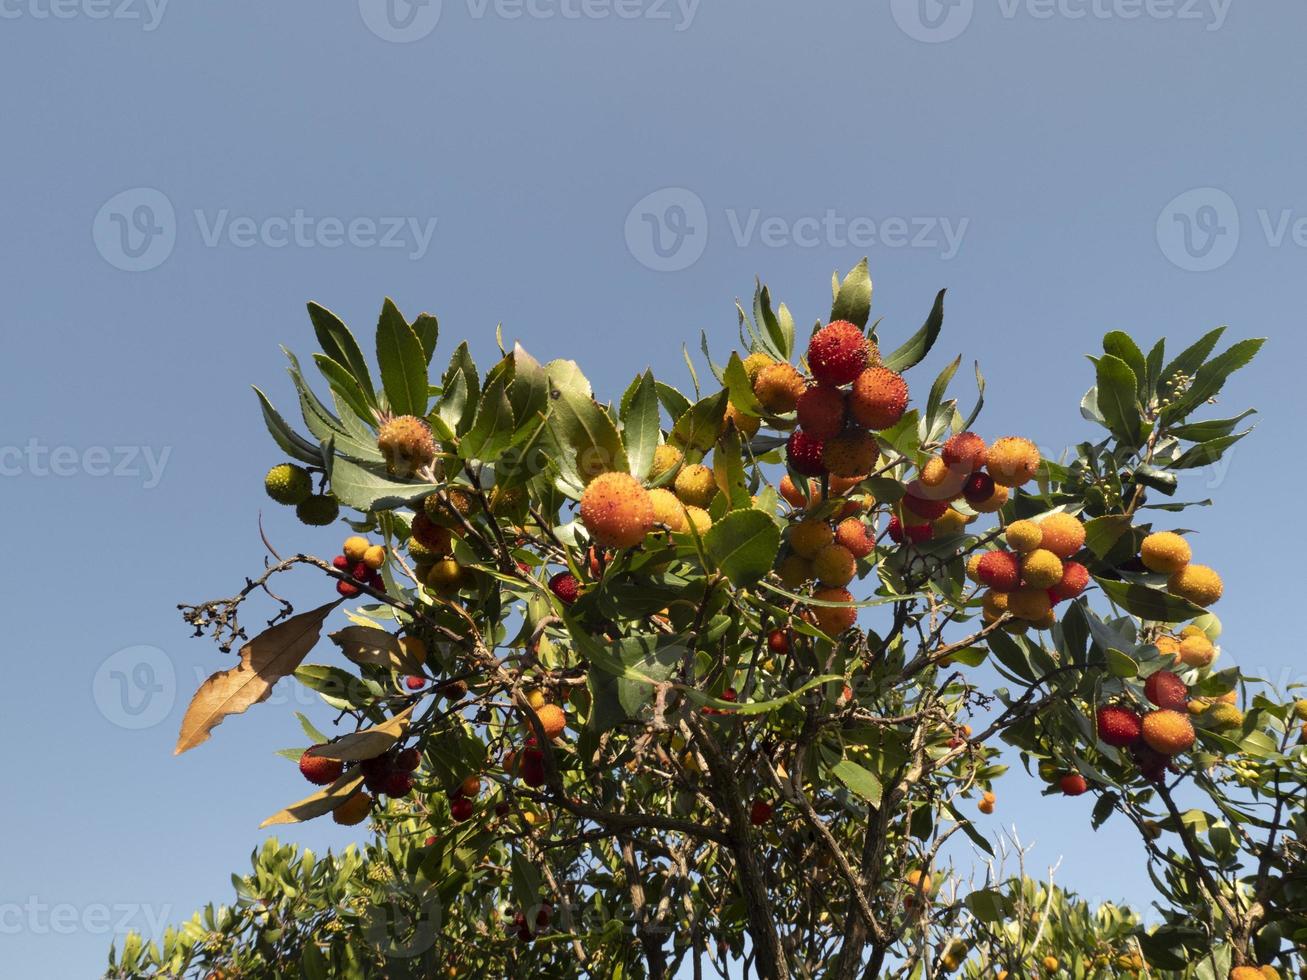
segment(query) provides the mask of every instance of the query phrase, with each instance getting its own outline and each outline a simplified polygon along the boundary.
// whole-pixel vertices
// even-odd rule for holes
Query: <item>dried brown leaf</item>
[[[357,625],[347,627],[328,636],[336,644],[347,658],[358,664],[382,667],[404,674],[421,674],[423,664],[404,650],[397,637],[382,629]]]
[[[308,753],[312,756],[342,761],[358,761],[374,758],[385,752],[407,733],[411,721],[412,705],[384,723],[375,727],[350,734],[329,743],[311,748]]]
[[[335,809],[358,790],[363,782],[363,774],[357,768],[344,772],[336,781],[264,820],[260,825],[260,829],[271,825],[297,823],[318,817]]]

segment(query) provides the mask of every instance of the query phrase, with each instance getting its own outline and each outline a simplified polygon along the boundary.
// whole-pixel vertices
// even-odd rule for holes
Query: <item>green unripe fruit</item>
[[[285,463],[272,467],[265,476],[265,490],[270,498],[280,504],[291,506],[299,505],[312,495],[312,477],[305,468],[289,463]]]
[[[1244,719],[1244,713],[1233,704],[1217,703],[1203,714],[1203,718],[1212,729],[1220,731],[1236,728],[1242,726]]]
[[[1294,708],[1296,716],[1299,720],[1307,722],[1307,699],[1302,699],[1297,701],[1296,702]]]
[[[329,494],[311,496],[301,502],[296,509],[297,516],[304,524],[312,526],[325,526],[334,522],[339,515],[339,505],[335,497]]]

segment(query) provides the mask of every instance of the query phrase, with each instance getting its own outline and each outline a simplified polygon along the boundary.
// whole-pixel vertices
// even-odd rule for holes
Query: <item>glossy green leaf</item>
[[[921,362],[932,348],[942,328],[943,321],[945,290],[941,290],[938,294],[931,311],[922,327],[906,342],[883,360],[884,366],[891,370],[901,373]]]
[[[392,412],[398,415],[426,416],[428,391],[426,368],[426,356],[421,343],[392,300],[386,298],[379,318],[376,337],[377,357],[384,389]]]

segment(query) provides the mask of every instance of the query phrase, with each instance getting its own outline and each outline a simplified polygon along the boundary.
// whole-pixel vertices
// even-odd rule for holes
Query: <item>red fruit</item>
[[[949,510],[949,502],[945,499],[937,500],[927,499],[909,494],[903,498],[902,504],[911,512],[927,521],[935,521]]]
[[[826,472],[823,460],[824,441],[800,429],[796,429],[789,438],[787,445],[787,462],[791,469],[800,474],[807,476],[820,476]]]
[[[378,570],[371,570],[366,580],[366,584],[376,591],[381,592],[385,592],[385,587],[384,580],[381,574]]]
[[[1165,670],[1152,674],[1145,683],[1144,692],[1147,699],[1159,708],[1180,711],[1187,711],[1189,687],[1176,674]]]
[[[508,815],[511,808],[507,802],[501,801],[495,805],[494,812],[496,816],[502,818]]]
[[[1143,777],[1151,782],[1160,782],[1164,777],[1170,762],[1170,757],[1153,749],[1149,746],[1141,742],[1132,747],[1131,753]]]
[[[410,774],[401,770],[392,770],[385,776],[380,789],[385,795],[395,798],[399,798],[408,795],[412,788],[412,778]]]
[[[934,530],[933,526],[927,523],[908,525],[905,529],[898,517],[894,516],[890,518],[887,528],[887,534],[895,543],[902,544],[906,540],[915,543],[921,543],[932,539]]]
[[[987,463],[987,446],[982,438],[971,432],[962,432],[954,435],[943,444],[941,451],[941,458],[950,468],[969,473],[981,468]]]
[[[388,755],[383,755],[360,762],[360,770],[364,776],[365,787],[374,792],[383,792],[390,774],[394,768],[394,758]]]
[[[853,382],[867,368],[868,356],[866,337],[856,325],[846,321],[834,321],[816,332],[811,338],[807,352],[807,361],[813,376],[820,382],[837,386]]]
[[[1078,562],[1066,561],[1063,564],[1063,576],[1060,582],[1050,589],[1050,596],[1055,602],[1075,598],[1082,594],[1089,584],[1090,576],[1086,567]]]
[[[839,389],[825,385],[809,386],[798,399],[796,407],[798,421],[803,430],[815,438],[823,440],[831,438],[839,433],[844,426],[845,404],[845,396]]]
[[[1100,708],[1097,713],[1097,726],[1100,739],[1108,745],[1120,748],[1132,745],[1139,739],[1142,731],[1140,715],[1127,707],[1116,705],[1108,705]]]
[[[997,550],[986,553],[978,564],[976,573],[981,582],[996,592],[1011,592],[1016,590],[1020,583],[1020,563],[1016,555],[1005,551]]]
[[[721,699],[730,702],[736,702],[738,695],[734,688],[728,687],[721,693]]]
[[[449,551],[451,544],[451,533],[448,528],[435,524],[427,515],[424,510],[419,509],[411,525],[412,536],[418,540],[422,545],[434,552],[443,554]]]
[[[536,918],[536,926],[541,929],[549,927],[552,917],[552,906],[547,903],[543,903],[537,911]]]
[[[519,911],[514,914],[513,923],[518,939],[524,943],[528,943],[534,938],[531,930],[527,922],[525,914]]]
[[[451,818],[457,822],[464,822],[472,817],[474,810],[474,802],[461,796],[451,800],[450,805]]]
[[[769,633],[768,640],[768,650],[774,654],[784,654],[789,652],[790,648],[790,643],[787,631],[780,629],[775,629]]]
[[[338,555],[333,560],[332,565],[338,570],[343,571],[347,571],[351,566],[350,560],[343,555]]]
[[[354,598],[361,594],[362,590],[360,587],[344,580],[339,580],[336,585],[336,590],[341,597],[350,598]]]
[[[982,472],[974,472],[963,482],[962,494],[969,504],[977,504],[985,502],[993,496],[995,489],[995,482],[989,474]]]
[[[1088,784],[1084,776],[1077,773],[1071,773],[1061,776],[1059,784],[1061,790],[1064,795],[1073,797],[1084,794],[1088,789]]]
[[[359,562],[353,566],[349,573],[356,581],[365,582],[371,577],[373,570],[368,567],[365,563]]]
[[[551,577],[548,583],[549,590],[566,605],[572,605],[579,597],[580,589],[579,582],[570,571],[562,571]]]
[[[771,804],[762,800],[756,800],[752,805],[750,811],[750,821],[753,826],[760,826],[769,822],[773,815],[773,808]]]
[[[340,777],[343,771],[343,765],[341,761],[328,759],[310,755],[307,749],[302,755],[299,761],[299,767],[302,774],[308,781],[316,785],[328,785]],[[313,746],[317,748],[322,746]]]
[[[396,760],[396,766],[401,769],[408,772],[412,772],[419,768],[421,761],[421,755],[418,749],[414,747],[410,747],[399,754]]]
[[[426,838],[424,844],[428,847],[433,846],[438,843],[438,838],[433,835]]]
[[[877,366],[868,368],[855,379],[848,400],[848,412],[854,421],[869,429],[884,430],[898,423],[904,414],[909,395],[908,387],[902,376],[884,367]]]
[[[546,778],[546,773],[543,761],[543,753],[538,749],[526,749],[522,754],[520,769],[522,780],[527,786],[535,788],[544,785]]]
[[[406,687],[410,690],[414,691],[422,689],[425,685],[426,681],[423,677],[415,675],[411,675],[405,678]]]

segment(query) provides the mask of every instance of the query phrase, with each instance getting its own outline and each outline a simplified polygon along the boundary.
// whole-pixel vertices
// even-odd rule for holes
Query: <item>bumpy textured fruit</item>
[[[961,489],[962,495],[967,502],[972,505],[984,503],[993,497],[996,485],[991,476],[983,472],[976,472],[969,475],[964,481]]]
[[[1005,532],[1007,542],[1013,550],[1024,553],[1033,551],[1041,546],[1043,533],[1039,525],[1029,520],[1017,520],[1008,525]]]
[[[1142,736],[1148,747],[1161,754],[1171,756],[1187,750],[1193,745],[1196,736],[1193,726],[1187,714],[1172,709],[1161,709],[1145,714],[1142,723]]]
[[[1062,776],[1059,780],[1059,787],[1064,795],[1072,797],[1083,795],[1088,789],[1088,783],[1084,776],[1078,773],[1069,773]]]
[[[551,740],[560,736],[566,728],[566,717],[562,708],[555,704],[548,703],[541,706],[536,712],[547,737]]]
[[[979,575],[979,565],[987,552],[974,552],[968,559],[965,566],[965,573],[967,578],[974,583],[979,584],[984,584]]]
[[[1069,558],[1076,554],[1084,545],[1086,533],[1085,528],[1081,521],[1072,515],[1060,512],[1046,516],[1040,523],[1042,535],[1040,546],[1062,559]]]
[[[551,577],[548,583],[549,590],[566,605],[572,605],[580,595],[580,584],[574,575],[569,571],[562,571]]]
[[[792,591],[801,587],[813,577],[812,565],[810,560],[797,554],[793,554],[786,557],[780,564],[777,571],[782,584]]]
[[[1214,730],[1223,731],[1241,727],[1244,721],[1244,713],[1235,705],[1219,703],[1209,708],[1202,716],[1205,723]]]
[[[857,610],[851,606],[813,606],[812,611],[819,629],[832,637],[844,632],[856,622]],[[813,592],[813,598],[821,602],[851,603],[854,597],[844,588],[819,588]]]
[[[995,485],[991,496],[982,500],[967,500],[972,509],[979,513],[995,513],[1002,509],[1008,501],[1011,492],[1007,487],[1000,485]]]
[[[982,583],[997,592],[1012,592],[1020,585],[1020,564],[1016,555],[1005,551],[992,551],[984,554],[977,565],[977,575]]]
[[[1307,699],[1300,699],[1295,702],[1294,708],[1295,716],[1302,721],[1307,722]]]
[[[794,508],[802,508],[808,505],[809,498],[815,500],[820,498],[820,489],[818,483],[813,480],[807,480],[809,495],[806,499],[804,494],[787,473],[781,477],[778,487],[778,491],[781,497]]]
[[[1009,610],[1015,618],[1043,625],[1047,622],[1052,606],[1051,600],[1046,589],[1036,588],[1020,588],[1009,595]]]
[[[343,763],[339,761],[310,755],[310,750],[306,750],[302,755],[299,761],[299,768],[303,776],[310,782],[316,785],[327,785],[339,778],[343,771]],[[321,748],[320,745],[313,748]]]
[[[1047,549],[1039,548],[1024,556],[1021,563],[1022,577],[1027,586],[1034,588],[1048,589],[1054,587],[1061,581],[1064,570],[1061,559]]]
[[[816,332],[810,340],[807,352],[807,361],[814,378],[825,384],[842,385],[854,381],[868,365],[869,355],[866,337],[856,325],[846,321],[834,321]]]
[[[1040,463],[1040,454],[1036,445],[1029,440],[1021,437],[1005,437],[997,440],[989,447],[986,468],[997,484],[1009,487],[1018,487],[1030,481],[1037,473]]]
[[[1170,575],[1168,582],[1168,591],[1203,607],[1210,606],[1220,599],[1223,592],[1223,583],[1219,575],[1210,567],[1196,564],[1190,564]]]
[[[343,541],[342,552],[345,557],[354,563],[362,561],[367,550],[371,545],[366,537],[358,536],[352,536]]]
[[[941,457],[931,456],[921,468],[919,478],[920,483],[926,487],[934,489],[943,486],[951,477],[950,469]]]
[[[771,357],[763,352],[755,352],[748,355],[743,361],[743,367],[751,385],[763,369],[777,362]]]
[[[1176,710],[1184,710],[1188,701],[1188,687],[1180,677],[1169,671],[1163,670],[1152,674],[1145,683],[1144,692],[1148,700],[1158,707]]]
[[[749,415],[740,411],[733,403],[728,403],[723,420],[723,434],[730,424],[747,440],[751,439],[756,435],[761,425],[761,419],[756,416]]]
[[[1200,633],[1183,637],[1180,642],[1179,649],[1179,659],[1187,666],[1195,668],[1203,668],[1211,665],[1216,657],[1216,649],[1206,635]]]
[[[892,516],[888,523],[886,532],[890,539],[896,543],[902,544],[906,541],[916,544],[931,540],[934,533],[933,525],[926,523],[912,523],[906,524],[897,516]]]
[[[371,810],[372,798],[369,794],[359,791],[349,797],[332,811],[333,820],[338,824],[348,826],[357,825],[366,819]]]
[[[991,623],[999,619],[1008,612],[1009,594],[1004,592],[988,591],[982,596],[982,615],[986,623]]]
[[[1165,634],[1159,636],[1154,640],[1154,644],[1162,655],[1170,655],[1173,659],[1173,663],[1178,664],[1181,662],[1180,651],[1180,641],[1177,637]]]
[[[719,490],[712,470],[701,464],[693,464],[682,468],[676,477],[674,484],[676,496],[686,504],[703,508],[708,507]]]
[[[312,494],[312,481],[310,473],[305,468],[292,464],[286,463],[272,467],[265,476],[265,490],[270,498],[283,505],[294,506],[300,504]]]
[[[826,470],[837,476],[850,478],[865,475],[871,471],[879,456],[879,447],[874,436],[866,431],[851,429],[826,440],[823,447],[822,462]]]
[[[386,556],[386,551],[384,547],[380,545],[371,545],[366,550],[362,559],[363,564],[370,570],[374,571],[378,570],[385,564]]]
[[[853,555],[848,549],[837,543],[825,545],[812,559],[813,573],[821,584],[828,587],[842,587],[848,585],[856,575],[856,561]]]
[[[1141,545],[1141,560],[1150,571],[1167,574],[1177,572],[1188,564],[1192,557],[1191,547],[1183,537],[1173,532],[1164,531],[1152,533],[1145,537]]]
[[[686,515],[689,525],[700,534],[706,533],[712,527],[712,519],[710,514],[705,509],[695,506],[686,506]]]
[[[753,384],[754,393],[760,403],[771,412],[781,414],[794,410],[798,399],[803,393],[806,387],[803,377],[791,364],[784,362],[776,362],[761,370]]]
[[[688,530],[688,521],[684,505],[674,493],[664,488],[656,488],[648,492],[653,509],[655,524],[666,525],[672,532],[679,533]]]
[[[393,418],[382,425],[378,435],[378,447],[382,454],[390,474],[405,479],[432,463],[435,457],[435,447],[429,427],[422,419],[406,415]]]
[[[1097,728],[1100,739],[1108,745],[1120,748],[1134,744],[1140,738],[1142,731],[1142,720],[1140,715],[1132,709],[1118,705],[1108,705],[1100,708],[1097,713]]]
[[[1266,980],[1265,974],[1257,967],[1244,966],[1234,968],[1230,971],[1229,980]]]
[[[928,498],[909,493],[903,497],[901,502],[906,511],[926,521],[933,521],[943,516],[949,509],[949,500]]]
[[[823,460],[824,442],[801,429],[796,429],[788,439],[786,452],[788,466],[799,474],[807,476],[819,476],[827,471]]]
[[[445,558],[434,563],[427,572],[424,578],[424,583],[431,589],[441,595],[447,596],[456,593],[462,586],[464,579],[463,567],[453,558]]]
[[[986,464],[988,451],[985,441],[977,434],[970,432],[960,432],[950,437],[944,444],[941,450],[942,461],[952,470],[969,473],[980,469]]]
[[[624,548],[638,545],[654,526],[655,518],[653,506],[648,493],[636,478],[626,473],[609,472],[599,475],[585,488],[580,503],[580,519],[597,544],[606,547]]]
[[[663,443],[656,448],[650,470],[649,477],[651,481],[657,481],[664,475],[677,469],[683,462],[683,453],[676,447],[667,443]]]
[[[828,439],[838,434],[844,428],[845,414],[845,393],[831,385],[810,385],[799,398],[796,405],[796,412],[799,425],[813,436],[820,439]]]
[[[296,507],[296,515],[302,523],[311,526],[324,526],[329,525],[335,521],[339,515],[339,505],[335,497],[330,494],[309,496]]]
[[[950,508],[940,518],[933,522],[936,532],[941,536],[961,533],[969,522],[968,518],[957,510]]]
[[[815,519],[806,519],[791,526],[789,538],[790,547],[797,555],[811,560],[825,547],[834,541],[834,533],[827,522]]]
[[[1090,573],[1084,565],[1073,561],[1063,562],[1063,574],[1061,580],[1050,589],[1051,595],[1055,602],[1073,599],[1081,595],[1088,586],[1090,581]]]
[[[429,502],[437,498],[433,495],[424,500],[422,511],[415,514],[411,526],[412,538],[420,542],[422,546],[439,555],[449,554],[452,542],[452,533],[450,529],[433,521],[426,512],[430,506]]]
[[[848,397],[848,413],[858,424],[874,430],[882,430],[897,424],[905,412],[909,393],[907,384],[900,374],[883,367],[878,366],[867,369],[857,376]]]

